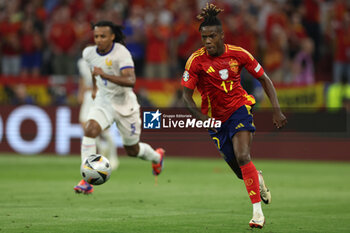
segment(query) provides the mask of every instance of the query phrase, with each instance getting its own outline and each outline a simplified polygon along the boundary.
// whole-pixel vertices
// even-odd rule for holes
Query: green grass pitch
[[[278,233],[289,232],[316,233],[323,232],[327,233],[350,232],[350,190],[349,181],[350,163],[255,160],[256,168],[264,170],[264,178],[272,193],[272,204],[262,206],[266,217],[266,226],[262,229],[250,229],[248,225],[252,212],[251,206],[243,182],[237,179],[222,159],[165,158],[165,171],[160,175],[156,187],[149,162],[123,156],[118,170],[114,172],[108,182],[100,186],[95,186],[95,192],[91,195],[78,195],[73,192],[73,186],[81,179],[79,171],[80,156],[34,156],[0,155],[0,232],[46,232],[74,232],[162,233],[249,232],[261,232]]]

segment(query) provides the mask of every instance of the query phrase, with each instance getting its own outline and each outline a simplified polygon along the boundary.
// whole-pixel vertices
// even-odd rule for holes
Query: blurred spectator
[[[81,51],[82,51],[87,44],[92,43],[93,43],[93,35],[91,27],[91,25],[87,20],[87,16],[85,12],[86,11],[80,11],[78,12],[77,12],[75,17],[73,21],[76,35],[76,39],[77,43],[76,46],[80,52]]]
[[[45,25],[44,26],[45,21],[47,18],[47,13],[44,8],[41,4],[42,1],[40,0],[34,0],[27,3],[24,8],[24,13],[23,18],[26,19],[30,19],[34,22],[33,23],[34,30],[40,33],[43,33]]]
[[[242,19],[242,17],[236,15],[230,14],[223,18],[224,21],[223,28],[225,35],[224,34],[225,42],[226,43],[238,46],[240,46],[241,42],[240,38],[239,38],[241,34],[240,35],[243,26]]]
[[[307,34],[305,29],[302,24],[302,15],[297,11],[293,12],[292,13],[289,28],[288,34],[289,50],[289,58],[293,58],[299,50],[300,48],[300,43],[303,39],[307,38]]]
[[[335,18],[332,23],[334,32],[334,46],[335,44],[334,53],[333,79],[334,82],[339,83],[343,81],[350,83],[350,11],[345,11],[341,10],[342,1],[338,1],[335,7]]]
[[[129,6],[128,0],[105,0],[104,3],[104,8],[108,10],[107,13],[112,15],[110,16],[109,16],[111,21],[118,25],[120,25],[122,24],[122,20],[127,16],[128,5]]]
[[[90,23],[94,21],[96,16],[100,10],[99,7],[100,2],[99,4],[96,0],[72,0],[74,1],[69,1],[69,5],[72,15],[70,15],[74,18],[77,17],[78,14],[80,14],[84,15],[85,19],[84,20],[88,23]]]
[[[286,76],[285,67],[288,62],[287,50],[288,48],[287,42],[287,38],[285,30],[278,25],[276,25],[272,28],[270,41],[269,39],[264,53],[263,60],[264,67],[272,81],[277,84],[280,84],[286,81],[285,78]]]
[[[304,0],[304,14],[303,23],[309,37],[313,40],[315,49],[314,50],[314,55],[313,57],[315,62],[319,61],[320,55],[321,36],[320,15],[320,8],[321,2],[324,0]]]
[[[256,19],[254,16],[247,14],[237,16],[230,14],[225,17],[224,31],[225,33],[225,43],[226,43],[241,47],[245,49],[250,52],[254,56],[256,56],[258,52],[258,42],[257,38],[258,32],[256,27],[257,23]]]
[[[49,13],[53,13],[51,12],[59,5],[61,0],[44,0],[44,6],[45,10]]]
[[[14,98],[12,100],[12,104],[17,105],[34,104],[34,101],[32,97],[27,94],[26,86],[23,84],[19,84],[15,86],[14,86],[13,90],[14,94]]]
[[[265,10],[266,18],[265,28],[263,32],[265,33],[265,41],[263,41],[262,56],[262,60],[264,67],[272,81],[276,84],[280,84],[286,82],[286,67],[289,61],[288,58],[288,53],[289,49],[287,33],[288,27],[287,20],[287,16],[283,8],[283,5],[275,1],[270,1],[268,6]]]
[[[21,14],[19,11],[19,0],[15,0],[7,3],[7,7],[4,10],[0,12],[0,20],[1,54],[2,54],[1,61],[1,70],[4,75],[10,75],[15,76],[19,74],[20,68],[20,55],[21,51],[20,44],[19,32],[21,27]]]
[[[21,34],[20,40],[22,49],[21,60],[21,75],[25,76],[32,75],[30,76],[38,77],[40,73],[40,69],[42,64],[42,55],[43,39],[39,31],[34,28],[34,23],[32,19],[25,19],[22,25]]]
[[[272,1],[270,12],[267,16],[266,23],[265,32],[265,36],[267,43],[270,43],[274,38],[275,31],[274,31],[276,27],[283,29],[287,28],[287,17],[285,13],[281,4],[280,4],[276,1]]]
[[[200,35],[198,31],[199,24],[198,26],[196,22],[193,22],[193,16],[192,12],[188,7],[183,7],[181,13],[177,22],[174,27],[173,31],[172,40],[173,44],[172,45],[172,57],[175,57],[174,65],[178,73],[183,73],[187,60],[190,56],[193,51],[195,51],[201,47],[200,39]],[[175,76],[179,76],[178,74]]]
[[[258,5],[259,3],[261,4],[257,6],[259,7],[259,11],[257,17],[258,19],[257,26],[260,33],[264,34],[265,28],[266,28],[267,18],[272,10],[273,0],[267,0],[263,2],[262,1],[258,1]]]
[[[313,51],[314,49],[314,45],[312,40],[308,38],[306,38],[302,40],[301,45],[301,49],[296,55],[294,59],[292,71],[293,75],[292,80],[292,84],[303,85],[305,85],[314,84],[315,80],[314,75],[314,64],[312,58]]]
[[[76,31],[73,23],[70,17],[70,10],[68,6],[62,6],[56,10],[53,15],[53,23],[51,28],[49,32],[49,42],[51,50],[53,54],[53,73],[55,74],[72,75],[76,73],[75,70],[75,57],[77,52],[76,47],[77,39],[76,35]]]
[[[143,72],[144,68],[145,46],[145,32],[144,11],[140,6],[136,5],[131,7],[130,16],[126,20],[124,24],[124,33],[126,37],[126,45],[128,49],[132,55],[135,65],[135,70],[136,76],[144,76]]]
[[[146,36],[147,40],[146,49],[146,62],[145,73],[146,77],[151,78],[169,78],[169,67],[168,63],[169,59],[169,45],[170,33],[169,20],[168,22],[170,16],[158,6],[155,7],[148,16],[148,24],[146,28]]]

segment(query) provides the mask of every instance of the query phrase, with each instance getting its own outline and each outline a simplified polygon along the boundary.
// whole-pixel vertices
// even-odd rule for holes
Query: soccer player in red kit
[[[183,96],[184,101],[188,109],[197,119],[206,120],[209,118],[215,118],[215,120],[221,120],[222,124],[220,128],[214,128],[208,130],[217,147],[224,156],[225,160],[236,174],[238,178],[243,179],[251,201],[253,205],[253,217],[249,223],[250,227],[261,228],[264,226],[265,218],[261,208],[261,199],[267,204],[271,202],[271,195],[269,189],[265,186],[263,178],[260,171],[257,171],[250,157],[250,148],[255,127],[253,123],[253,117],[251,113],[251,108],[255,103],[254,97],[250,95],[242,88],[240,74],[244,66],[262,85],[263,88],[272,104],[273,110],[273,123],[278,128],[283,127],[287,122],[286,118],[281,111],[274,86],[260,65],[251,54],[242,48],[224,43],[224,35],[220,20],[216,17],[222,10],[211,4],[207,5],[197,18],[204,19],[199,29],[204,47],[198,50],[191,55],[187,62],[181,83],[184,91]],[[197,109],[192,97],[195,87],[200,93],[202,98],[201,111]]]

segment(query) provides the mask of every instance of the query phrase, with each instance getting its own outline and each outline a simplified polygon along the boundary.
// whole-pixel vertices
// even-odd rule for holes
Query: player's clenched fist
[[[103,70],[99,67],[94,67],[92,74],[95,76],[100,75],[101,77],[104,73]]]

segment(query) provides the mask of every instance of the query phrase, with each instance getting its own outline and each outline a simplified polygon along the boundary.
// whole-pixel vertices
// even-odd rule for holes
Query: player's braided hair
[[[125,35],[123,33],[123,27],[115,24],[113,22],[109,21],[100,21],[94,24],[92,22],[92,29],[94,29],[96,27],[103,27],[105,26],[110,27],[110,28],[112,32],[115,36],[115,39],[112,41],[125,45]]]
[[[202,27],[207,26],[220,26],[222,25],[220,20],[216,17],[219,13],[223,11],[223,9],[218,8],[213,4],[208,4],[207,2],[206,7],[202,8],[202,12],[196,17],[200,20],[204,19],[204,21],[200,24],[199,29],[200,31]]]

